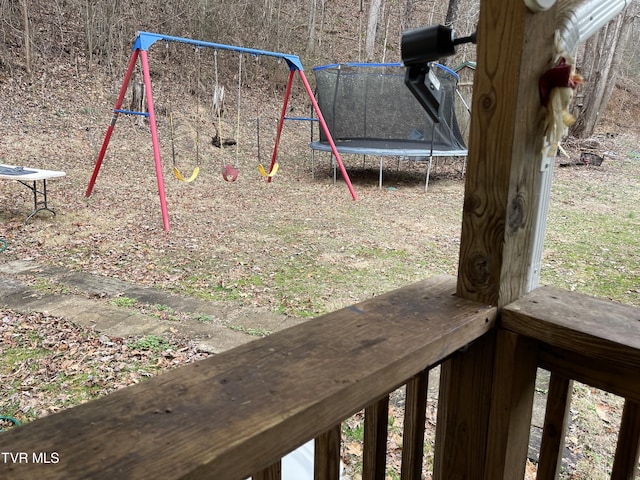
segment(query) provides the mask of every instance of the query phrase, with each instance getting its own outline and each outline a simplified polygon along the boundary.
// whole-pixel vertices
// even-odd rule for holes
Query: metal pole
[[[352,196],[353,200],[359,200],[354,190],[339,153],[326,123],[318,105],[312,90],[303,71],[299,70],[299,73],[314,109],[318,117],[319,122],[324,132],[331,147],[332,152],[339,166],[344,179]]]
[[[284,123],[284,118],[286,114],[287,107],[291,92],[294,75],[294,70],[291,68],[287,84],[285,94],[283,105],[277,129],[277,134],[274,145],[269,171],[269,175],[272,171],[276,162],[277,156],[277,152],[281,136]],[[271,183],[272,177],[268,175],[266,180]]]
[[[114,129],[122,103],[128,87],[132,73],[134,69],[138,56],[139,50],[135,49],[132,53],[124,79],[114,108],[114,112],[110,124],[108,128],[97,160],[95,165],[94,170],[86,191],[85,196],[88,197],[90,196],[105,155],[107,147]]]
[[[164,186],[161,160],[154,109],[151,81],[149,70],[147,50],[141,50],[140,55],[145,86],[147,93],[147,106],[149,114],[149,121],[151,133],[154,157],[157,181],[158,191],[160,200],[164,231],[169,231],[169,223]]]

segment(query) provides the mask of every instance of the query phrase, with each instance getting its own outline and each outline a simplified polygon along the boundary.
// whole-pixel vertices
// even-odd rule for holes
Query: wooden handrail
[[[500,327],[543,342],[552,347],[558,347],[574,353],[584,354],[594,359],[621,365],[625,368],[640,369],[640,309],[634,307],[552,287],[544,287],[535,290],[517,301],[505,307],[501,316]]]
[[[528,439],[529,431],[528,421],[522,421],[531,411],[535,369],[541,367],[551,371],[551,376],[540,456],[540,467],[537,478],[541,480],[554,480],[558,475],[570,400],[572,379],[624,397],[625,404],[611,476],[612,480],[628,480],[637,476],[640,451],[640,309],[576,293],[544,286],[530,293],[504,308],[500,316],[494,383],[494,394],[489,431],[489,445],[485,478],[498,479],[521,478],[524,470],[524,454],[522,449],[514,456],[514,444],[522,445]],[[515,368],[505,367],[505,363],[516,359],[520,364]]]
[[[57,463],[0,463],[0,476],[4,479],[101,478],[191,478],[242,479],[260,471],[265,479],[282,456],[311,439],[335,430],[341,421],[379,399],[429,367],[436,364],[492,329],[497,315],[496,309],[455,297],[455,277],[436,277],[389,293],[304,323],[207,359],[166,373],[83,405],[33,422],[0,435],[0,452],[56,453]]]

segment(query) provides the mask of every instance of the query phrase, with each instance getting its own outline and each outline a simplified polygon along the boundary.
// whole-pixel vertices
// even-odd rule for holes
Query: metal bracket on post
[[[549,207],[553,173],[554,162],[554,158],[547,154],[550,147],[546,145],[541,155],[540,172],[536,187],[536,196],[535,201],[537,206],[535,210],[535,227],[533,231],[532,246],[528,266],[525,291],[529,292],[538,287],[540,276],[545,233]]]

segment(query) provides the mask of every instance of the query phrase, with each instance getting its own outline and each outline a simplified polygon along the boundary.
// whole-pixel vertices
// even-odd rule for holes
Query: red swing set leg
[[[334,156],[339,166],[342,175],[353,199],[357,201],[358,197],[353,187],[340,155],[330,133],[327,125],[316,101],[311,87],[303,71],[298,69],[290,69],[288,80],[276,138],[269,171],[271,173],[276,163],[277,153],[285,118],[292,87],[295,71],[297,71],[302,81],[306,91],[318,118],[321,127],[325,133],[328,140]],[[273,176],[268,176],[266,181],[271,182]]]
[[[151,80],[149,72],[148,55],[146,50],[135,49],[132,53],[119,95],[116,102],[112,119],[108,128],[85,195],[87,198],[91,195],[95,182],[101,166],[122,105],[130,80],[138,58],[141,60],[143,76],[146,91],[147,107],[154,157],[157,183],[163,221],[163,227],[166,232],[170,230],[168,215],[160,154],[152,91]]]

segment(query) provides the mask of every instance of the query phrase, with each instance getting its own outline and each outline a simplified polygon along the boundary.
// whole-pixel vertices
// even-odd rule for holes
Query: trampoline
[[[438,64],[430,65],[440,82],[444,95],[440,111],[440,122],[434,122],[406,86],[404,82],[406,69],[399,63],[345,63],[320,66],[313,69],[316,80],[316,91],[318,104],[339,153],[380,156],[379,186],[382,187],[383,169],[382,157],[391,156],[404,157],[414,160],[428,160],[425,185],[427,191],[433,157],[462,157],[466,162],[467,148],[457,121],[455,107],[458,76],[453,70]],[[330,142],[324,132],[320,131],[319,141],[311,141],[310,146],[314,151],[331,152]]]

